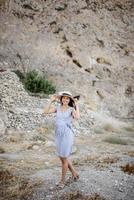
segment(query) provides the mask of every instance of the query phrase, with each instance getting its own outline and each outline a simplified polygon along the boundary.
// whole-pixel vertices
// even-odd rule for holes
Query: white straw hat
[[[62,97],[65,96],[69,97],[70,99],[69,106],[74,107],[75,103],[74,99],[72,95],[69,91],[61,91],[61,93],[60,91],[58,95],[60,99],[60,101]]]

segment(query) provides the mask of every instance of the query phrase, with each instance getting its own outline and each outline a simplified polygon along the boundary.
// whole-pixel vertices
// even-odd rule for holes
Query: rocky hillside
[[[133,110],[134,87],[133,80],[134,69],[133,65],[134,57],[134,48],[133,44],[134,38],[133,30],[134,14],[134,6],[132,0],[125,0],[121,1],[117,0],[78,0],[51,1],[19,0],[8,0],[4,1],[0,0],[0,5],[1,9],[0,18],[0,71],[17,69],[25,72],[31,69],[36,69],[47,74],[50,79],[56,84],[57,91],[65,89],[70,90],[75,93],[80,93],[85,102],[93,101],[99,109],[104,112],[110,112],[115,117],[132,119],[134,115]]]
[[[53,200],[57,199],[72,200],[122,200],[133,200],[134,194],[134,125],[133,121],[134,117],[134,64],[134,0],[128,0],[28,0],[0,0],[0,139],[0,161],[1,165],[0,174],[0,181],[1,195],[2,200],[25,200]],[[82,94],[79,102],[80,112],[80,119],[74,122],[75,140],[71,157],[74,165],[78,171],[80,178],[77,182],[69,182],[66,180],[66,186],[62,190],[54,185],[58,181],[61,173],[61,166],[55,152],[54,115],[43,115],[43,110],[50,98],[41,98],[38,96],[29,95],[14,70],[19,70],[23,73],[34,69],[45,74],[53,82],[56,87],[56,92],[63,90],[68,90],[74,94]],[[66,178],[70,176],[69,171]]]

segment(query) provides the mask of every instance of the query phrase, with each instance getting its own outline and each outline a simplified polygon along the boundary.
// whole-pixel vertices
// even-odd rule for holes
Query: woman
[[[47,114],[52,113],[56,113],[56,121],[55,134],[55,138],[57,153],[60,159],[62,166],[62,171],[61,178],[58,184],[57,185],[61,188],[63,188],[65,185],[65,177],[68,169],[68,167],[72,174],[72,179],[76,181],[79,177],[75,169],[72,164],[71,160],[69,158],[70,154],[71,154],[74,137],[74,135],[72,125],[72,118],[78,119],[80,115],[79,113],[79,109],[77,101],[73,98],[71,93],[64,91],[66,92],[62,92],[58,95],[53,95],[51,98],[50,102],[45,110],[46,115]],[[60,100],[60,106],[56,107],[54,107],[53,108],[52,103],[57,100]]]

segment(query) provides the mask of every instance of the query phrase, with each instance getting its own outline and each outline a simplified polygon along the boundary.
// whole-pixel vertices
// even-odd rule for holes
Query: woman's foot
[[[69,177],[68,178],[66,181],[66,184],[69,184],[73,182],[73,176],[71,176]]]
[[[78,181],[79,177],[80,178],[78,174],[74,176],[73,175],[73,179],[74,181]]]
[[[63,189],[65,187],[65,183],[63,181],[59,181],[61,182],[56,183],[56,186],[61,189]]]
[[[67,184],[70,183],[71,183],[75,181],[75,182],[79,179],[79,175],[78,174],[76,175],[74,177],[74,175],[68,178],[66,182]]]

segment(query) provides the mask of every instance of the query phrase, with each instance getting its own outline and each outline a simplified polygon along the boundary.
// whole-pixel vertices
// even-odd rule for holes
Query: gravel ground
[[[46,171],[42,171],[40,175],[43,179],[44,176],[44,182],[40,188],[36,189],[31,200],[36,200],[36,199],[40,200],[59,199],[63,199],[66,195],[66,197],[70,194],[76,194],[76,192],[80,194],[83,194],[83,198],[85,195],[89,197],[95,194],[97,194],[101,197],[107,200],[133,200],[134,194],[134,177],[131,175],[125,174],[118,168],[119,169],[115,168],[113,170],[105,169],[100,171],[95,169],[96,168],[84,166],[84,170],[83,167],[79,167],[79,171],[80,177],[79,181],[72,183],[61,190],[55,187],[56,175],[58,171],[58,169],[51,169]],[[52,174],[54,174],[53,179],[54,180],[45,178],[49,176],[47,175],[49,174],[51,178],[52,178]],[[39,177],[39,173],[38,172],[38,177]],[[76,199],[78,198],[73,198]]]

